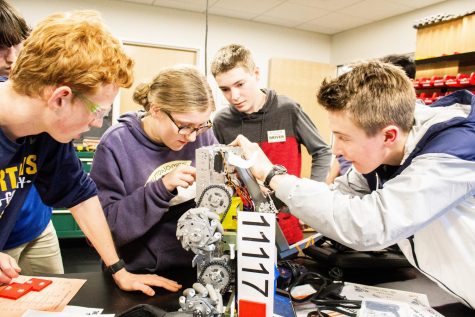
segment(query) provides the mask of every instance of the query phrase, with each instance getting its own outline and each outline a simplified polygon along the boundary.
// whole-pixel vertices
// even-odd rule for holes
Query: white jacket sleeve
[[[343,183],[330,189],[326,184],[288,175],[280,184],[276,191],[277,197],[287,204],[294,215],[324,235],[357,250],[372,250],[384,248],[412,235],[421,228],[443,214],[449,212],[457,212],[452,209],[475,194],[475,163],[467,161],[448,155],[438,153],[424,155],[415,159],[400,175],[385,183],[384,188],[365,195],[357,191],[350,191],[355,184],[357,189],[364,190],[361,182],[343,184],[346,178],[342,177],[338,180]],[[338,186],[342,186],[343,193],[337,190]]]

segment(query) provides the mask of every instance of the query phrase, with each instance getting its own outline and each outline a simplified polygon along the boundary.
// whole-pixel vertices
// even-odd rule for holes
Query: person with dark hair
[[[13,64],[15,61],[23,45],[23,41],[27,38],[30,32],[30,29],[24,19],[14,7],[4,0],[0,0],[0,78],[3,82],[9,74]]]
[[[72,12],[52,14],[38,24],[27,38],[10,73],[9,80],[0,84],[0,176],[0,250],[3,250],[29,192],[34,185],[45,204],[55,207],[69,209],[83,232],[96,249],[118,286],[124,290],[139,290],[150,296],[156,294],[151,286],[160,286],[172,291],[178,291],[182,286],[174,281],[152,274],[133,274],[127,271],[122,260],[117,255],[109,228],[99,201],[95,184],[84,170],[71,141],[93,127],[102,127],[103,119],[108,113],[120,87],[131,87],[133,62],[125,53],[119,40],[107,30],[98,12],[85,10]],[[21,270],[16,261],[9,255],[0,251],[0,283],[9,283],[16,278]]]
[[[133,97],[135,102],[143,107],[144,111],[124,113],[119,119],[117,124],[109,128],[102,137],[95,154],[91,172],[91,176],[98,186],[100,201],[102,205],[120,256],[124,259],[126,268],[133,272],[143,271],[162,274],[178,267],[192,269],[193,252],[185,251],[176,237],[177,222],[184,212],[196,206],[194,199],[196,194],[195,177],[195,149],[217,143],[211,128],[210,116],[215,107],[211,90],[205,76],[192,66],[179,65],[161,70],[151,82],[139,84],[136,88]],[[130,153],[140,153],[140,155],[130,155]]]
[[[460,90],[440,99],[429,107],[416,102],[416,95],[411,81],[401,68],[377,61],[371,61],[354,66],[352,70],[334,79],[323,81],[317,95],[318,101],[328,112],[330,127],[335,136],[332,150],[335,155],[342,155],[352,162],[353,167],[343,176],[336,179],[333,185],[276,173],[276,169],[259,147],[240,135],[233,144],[241,146],[246,158],[256,157],[251,172],[259,180],[266,180],[279,198],[288,205],[291,212],[325,236],[353,249],[362,251],[379,250],[397,243],[408,261],[447,292],[469,307],[475,308],[475,294],[472,283],[475,270],[475,96],[467,90]]]
[[[386,63],[392,64],[401,67],[410,79],[414,79],[415,78],[416,70],[416,65],[414,60],[411,56],[403,54],[391,54],[393,55],[388,55],[384,57],[380,58],[380,61]]]

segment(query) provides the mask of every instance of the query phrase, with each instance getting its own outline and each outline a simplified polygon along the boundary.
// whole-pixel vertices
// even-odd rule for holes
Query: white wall
[[[415,51],[416,43],[416,29],[412,28],[416,21],[422,18],[437,14],[462,14],[468,11],[475,9],[475,1],[471,0],[449,0],[437,4],[375,23],[370,24],[334,35],[332,38],[330,62],[334,64],[339,65],[359,60],[371,58],[378,58],[389,54],[400,53],[411,53]]]
[[[100,11],[106,23],[115,35],[122,39],[171,46],[199,49],[200,59],[200,67],[204,72],[204,52],[205,20],[204,14],[192,12],[118,1],[106,0],[10,0],[13,5],[18,8],[28,22],[32,26],[49,14],[54,12],[78,9],[92,9]],[[262,76],[261,81],[262,86],[267,86],[268,69],[269,59],[275,57],[315,61],[325,63],[330,63],[330,36],[305,31],[293,30],[288,28],[216,16],[209,16],[208,55],[208,62],[219,48],[230,43],[240,43],[250,48],[254,55],[256,63],[261,69]]]
[[[361,59],[366,59],[394,53],[409,53],[415,51],[416,31],[412,26],[416,20],[438,13],[460,14],[475,8],[475,0],[449,0],[441,3],[382,21],[330,36],[305,31],[293,30],[288,28],[216,16],[209,15],[208,62],[212,59],[217,49],[230,43],[241,43],[252,49],[257,64],[261,69],[261,86],[267,87],[269,59],[275,57],[330,63],[338,65]],[[124,40],[198,49],[200,56],[199,66],[204,72],[204,50],[205,18],[204,14],[111,0],[10,0],[23,14],[30,25],[34,26],[38,21],[53,12],[80,9],[92,9],[100,11],[106,23],[115,35]],[[219,107],[226,103],[217,89],[214,80],[209,76]]]

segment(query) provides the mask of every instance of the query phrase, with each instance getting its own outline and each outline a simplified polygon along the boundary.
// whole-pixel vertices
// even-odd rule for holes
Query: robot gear
[[[223,185],[210,185],[204,189],[201,196],[198,201],[198,207],[205,207],[216,213],[220,215],[227,212],[231,204],[231,195],[227,187]],[[225,213],[223,217],[224,220]]]
[[[184,213],[178,220],[176,236],[182,242],[182,247],[186,250],[191,250],[196,254],[203,254],[211,252],[216,249],[216,244],[221,241],[222,234],[224,231],[219,220],[219,216],[208,209],[203,207],[199,208],[193,208]]]
[[[223,303],[221,294],[209,284],[203,285],[199,283],[194,283],[193,288],[189,288],[184,291],[182,296],[179,299],[180,309],[179,311],[192,313],[194,317],[210,317],[221,316],[223,309]]]
[[[231,269],[229,265],[224,261],[214,260],[204,265],[199,278],[199,282],[203,284],[210,284],[218,291],[222,294],[226,292],[230,284],[231,280]]]

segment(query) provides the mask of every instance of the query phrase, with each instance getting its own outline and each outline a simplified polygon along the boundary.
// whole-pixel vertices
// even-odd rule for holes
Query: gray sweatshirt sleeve
[[[321,181],[325,181],[327,175],[330,167],[331,156],[331,152],[330,148],[322,138],[313,122],[301,107],[296,107],[297,114],[296,127],[296,135],[299,143],[304,145],[312,158],[311,177],[312,180]]]

